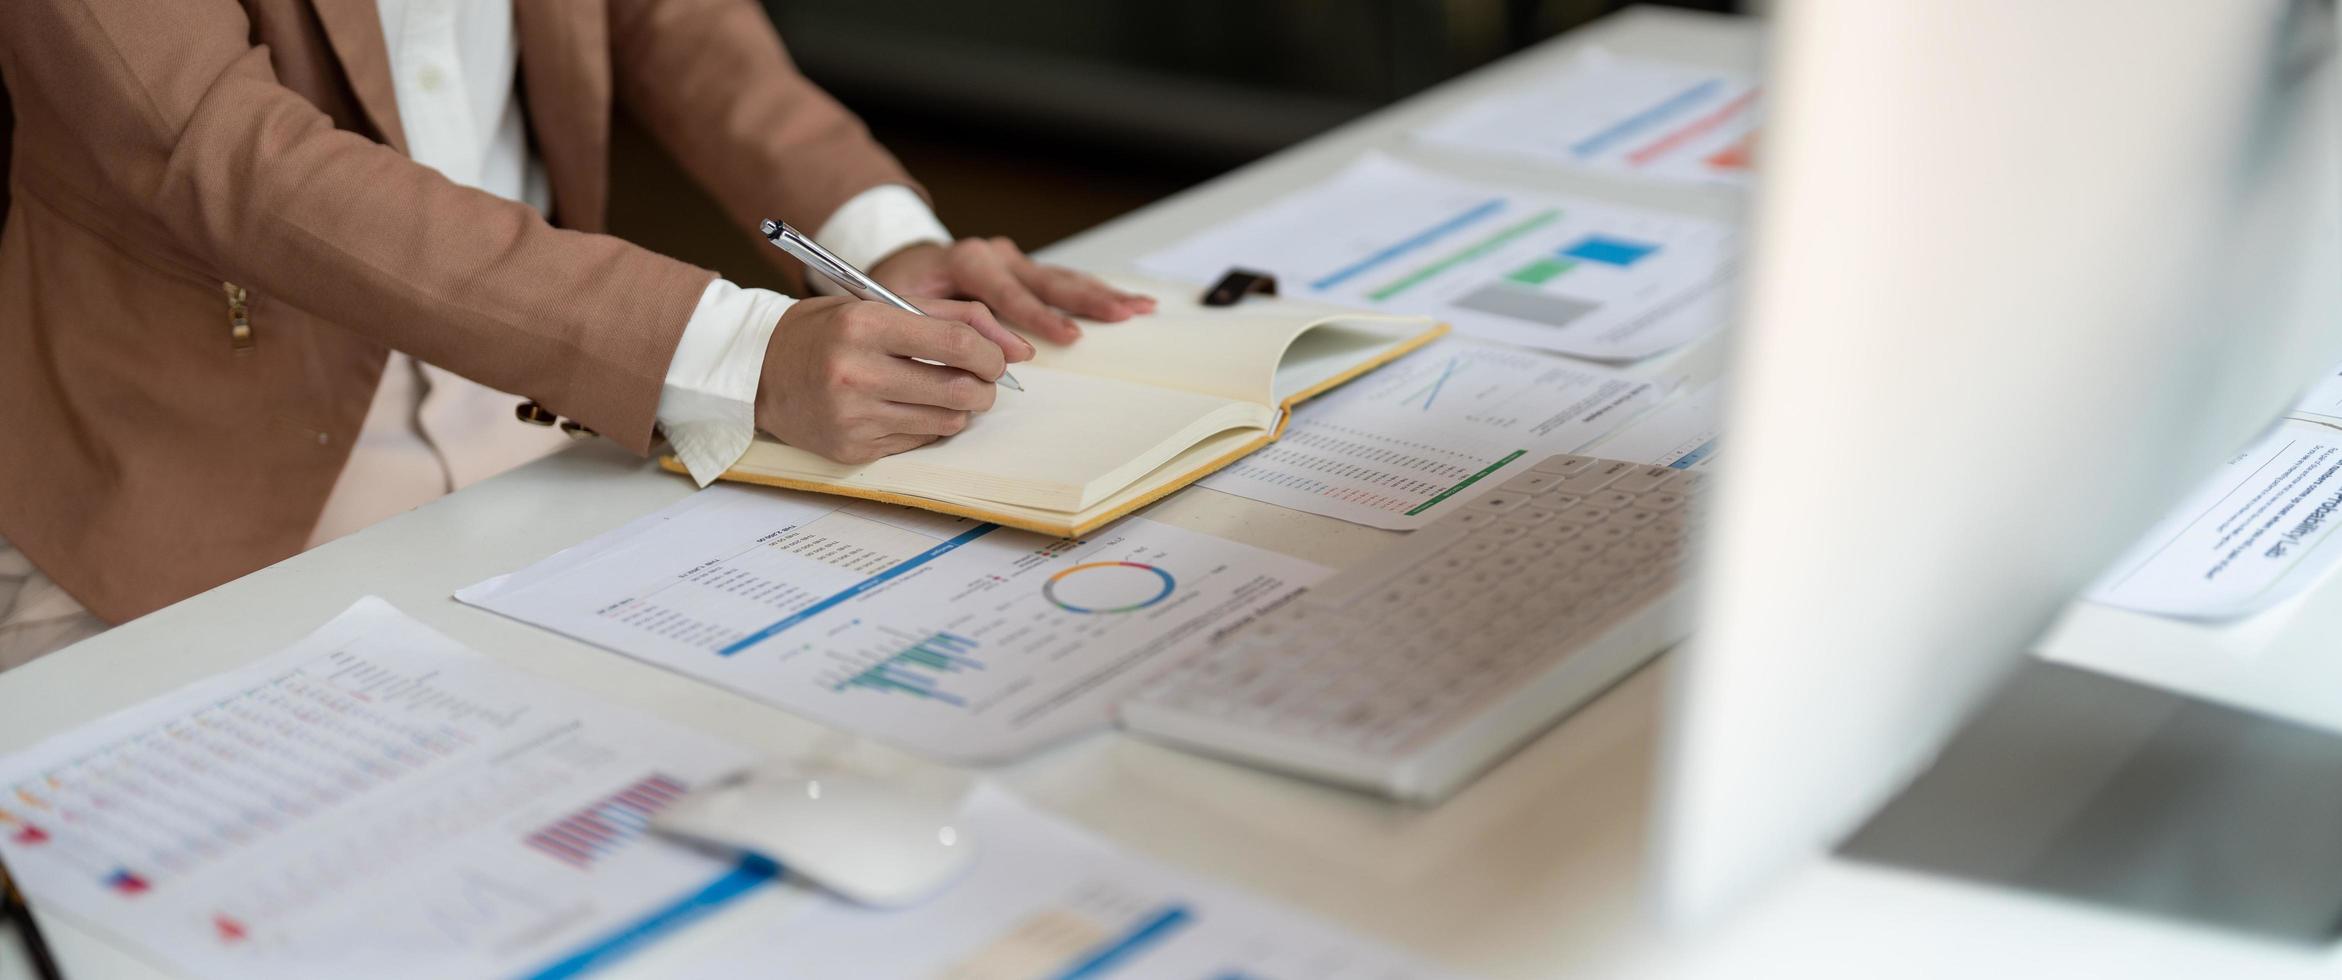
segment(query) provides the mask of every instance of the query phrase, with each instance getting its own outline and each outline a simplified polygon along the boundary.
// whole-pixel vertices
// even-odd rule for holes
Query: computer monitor
[[[2342,195],[2327,4],[2282,2],[1974,4],[1971,0],[1791,0],[1776,7],[1749,282],[1732,354],[1725,436],[1732,444],[1714,502],[1698,633],[1674,669],[1658,811],[1662,911],[1695,923],[1840,840],[1919,770],[2085,583],[2199,478],[2279,414],[2315,373],[2341,356]]]

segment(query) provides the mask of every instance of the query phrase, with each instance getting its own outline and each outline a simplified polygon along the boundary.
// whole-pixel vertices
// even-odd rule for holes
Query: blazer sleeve
[[[139,214],[147,224],[129,235],[191,258],[237,283],[487,385],[524,394],[640,453],[651,447],[664,370],[711,273],[610,237],[556,229],[527,206],[456,184],[385,146],[333,126],[326,114],[276,80],[266,49],[254,47],[244,10],[232,0],[12,0],[0,3],[0,49],[15,98],[75,124],[76,186],[105,193],[109,212]]]
[[[697,181],[716,197],[739,228],[754,228],[759,218],[776,217],[804,228],[820,228],[841,205],[862,191],[884,184],[903,184],[925,195],[890,154],[873,139],[861,121],[796,70],[769,18],[754,0],[609,0],[616,91],[623,102]]]

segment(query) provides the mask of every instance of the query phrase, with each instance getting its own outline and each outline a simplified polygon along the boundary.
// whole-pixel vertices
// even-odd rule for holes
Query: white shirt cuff
[[[703,488],[739,460],[753,440],[756,431],[754,409],[765,352],[779,317],[795,300],[768,290],[743,288],[719,277],[707,286],[685,328],[667,372],[655,415],[677,457]]]
[[[666,374],[656,415],[673,451],[699,485],[704,487],[739,460],[755,436],[754,408],[766,349],[779,317],[795,300],[771,291],[740,287],[719,277],[708,285],[686,326]],[[924,243],[950,244],[951,237],[920,196],[906,186],[890,183],[865,190],[841,206],[824,224],[815,238],[843,260],[865,270],[906,247]],[[835,292],[835,286],[817,275],[808,277],[817,291]]]
[[[909,246],[930,243],[948,245],[953,239],[922,198],[906,185],[886,184],[867,189],[843,204],[816,233],[815,239],[840,259],[866,272],[881,261]],[[843,292],[820,275],[810,274],[806,277],[812,291],[835,296]]]

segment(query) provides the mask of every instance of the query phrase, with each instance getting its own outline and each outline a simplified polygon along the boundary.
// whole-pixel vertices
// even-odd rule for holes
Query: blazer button
[[[531,425],[544,426],[554,425],[558,418],[555,414],[548,411],[532,400],[518,403],[515,412],[518,420]]]

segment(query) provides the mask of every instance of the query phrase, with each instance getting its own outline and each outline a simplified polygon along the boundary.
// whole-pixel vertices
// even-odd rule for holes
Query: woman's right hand
[[[817,297],[799,300],[783,313],[765,353],[756,405],[756,424],[779,440],[839,462],[857,465],[911,449],[965,429],[972,413],[990,409],[1007,364],[1032,358],[1033,346],[1002,326],[981,303],[933,299],[914,300],[930,316],[920,317],[885,304],[842,297]]]

